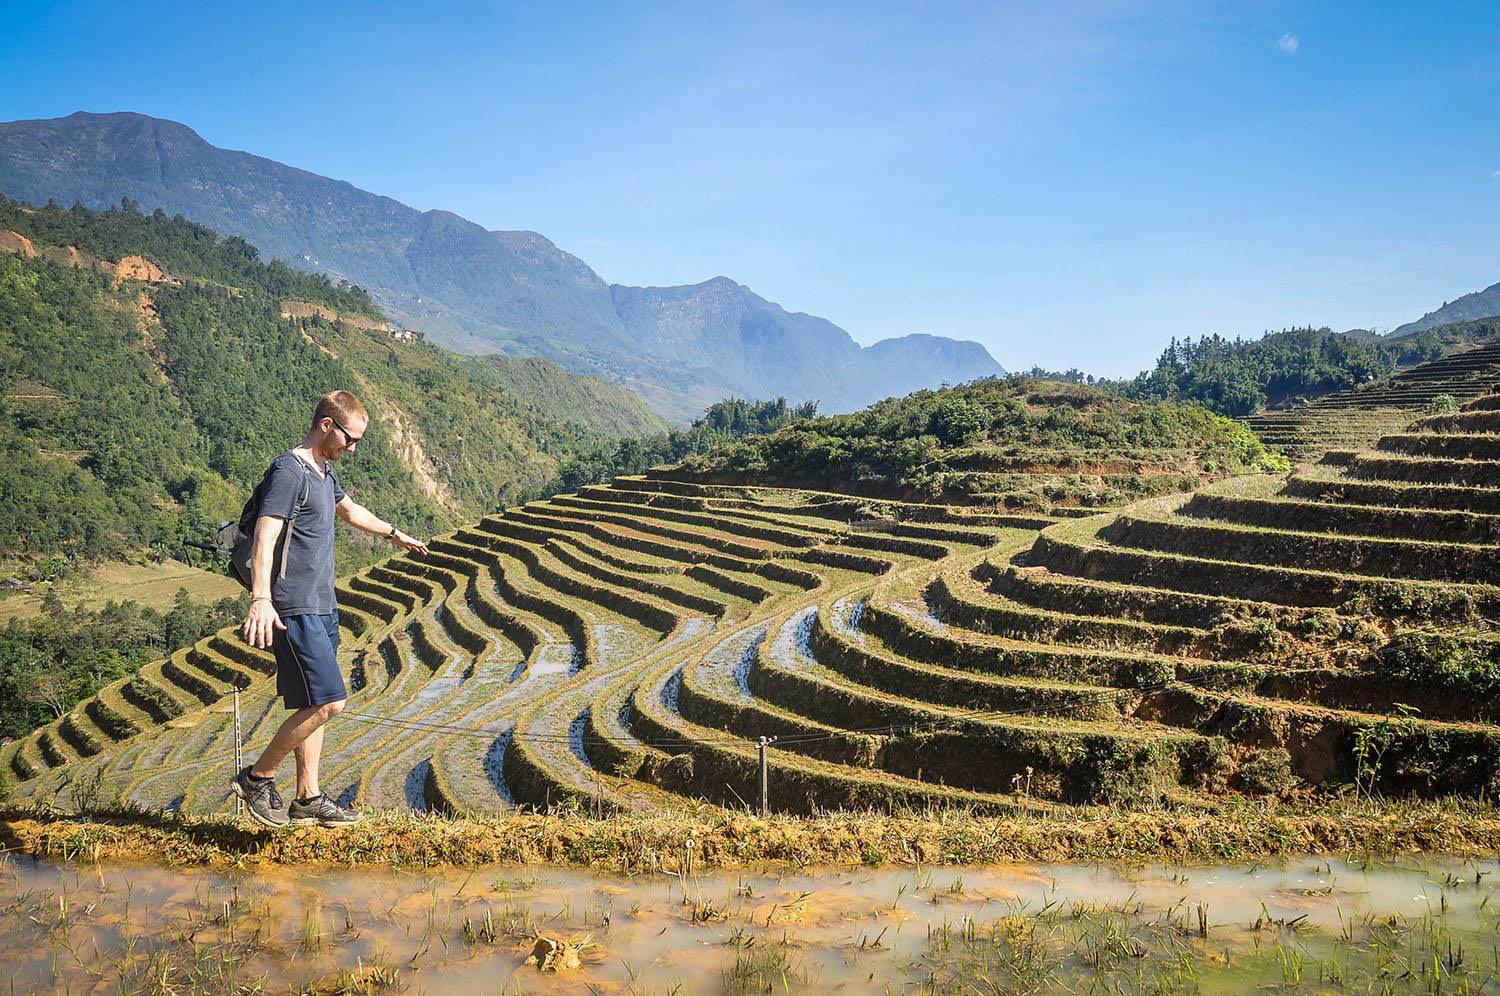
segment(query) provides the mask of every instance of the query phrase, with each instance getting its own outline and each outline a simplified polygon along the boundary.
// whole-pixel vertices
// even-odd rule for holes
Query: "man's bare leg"
[[[319,783],[319,764],[323,739],[323,727],[319,726],[294,748],[294,753],[296,768],[296,799],[311,799],[320,794]]]
[[[303,757],[299,746],[316,732],[318,736],[319,753],[321,746],[321,728],[344,708],[344,699],[322,705],[306,707],[294,711],[282,724],[259,758],[251,768],[251,774],[258,778],[274,778],[277,768],[289,753],[298,750],[298,775],[299,789],[302,783]],[[316,785],[317,754],[313,765],[314,775],[313,781]]]
[[[320,788],[319,768],[324,737],[323,725],[319,724],[293,747],[296,764],[296,795],[286,810],[289,823],[301,825],[317,824],[323,827],[338,827],[351,825],[360,821],[360,813],[323,794]],[[345,702],[339,701],[323,707],[329,718],[342,710]]]

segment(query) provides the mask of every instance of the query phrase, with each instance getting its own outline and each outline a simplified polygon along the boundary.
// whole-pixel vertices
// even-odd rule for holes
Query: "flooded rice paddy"
[[[11,992],[599,992],[603,993],[902,992],[1500,992],[1500,902],[1496,862],[1421,860],[1387,863],[1308,859],[1247,866],[1204,867],[1037,865],[611,876],[553,868],[484,867],[426,872],[305,868],[247,872],[101,864],[66,864],[9,856],[0,861],[0,947]],[[569,968],[554,975],[527,961],[540,936],[564,942]]]

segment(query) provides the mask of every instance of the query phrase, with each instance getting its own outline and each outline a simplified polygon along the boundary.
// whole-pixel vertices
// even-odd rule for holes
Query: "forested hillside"
[[[361,501],[421,533],[468,519],[544,484],[574,451],[597,449],[613,437],[661,431],[665,425],[623,389],[537,361],[515,364],[458,356],[426,343],[395,338],[363,290],[261,260],[249,243],[158,212],[34,209],[0,199],[0,229],[8,252],[0,253],[0,453],[0,557],[113,557],[144,548],[170,553],[234,514],[272,456],[301,438],[316,398],[338,387],[362,395],[374,415],[365,443],[339,470],[347,486]],[[143,260],[115,268],[126,256]]]
[[[678,474],[692,479],[813,487],[848,493],[884,495],[1055,512],[1060,508],[1109,504],[1137,495],[1190,488],[1206,477],[1271,469],[1279,463],[1248,430],[1195,404],[1129,401],[1099,387],[1014,377],[985,379],[957,387],[893,398],[852,414],[794,419],[777,431],[719,445],[705,453],[687,455]]]
[[[559,490],[574,490],[587,485],[606,482],[615,476],[639,474],[656,465],[674,464],[693,454],[701,454],[746,436],[771,433],[796,420],[813,418],[817,413],[817,403],[811,401],[792,406],[779,397],[765,402],[731,398],[714,403],[685,430],[674,429],[653,436],[609,441],[600,447],[575,454],[564,464],[554,485]]]
[[[1478,322],[1447,326],[1396,340],[1365,333],[1336,333],[1327,328],[1293,328],[1252,340],[1226,338],[1216,335],[1172,340],[1153,368],[1131,380],[1113,385],[1125,396],[1138,399],[1197,402],[1225,416],[1245,416],[1269,406],[1326,394],[1388,376],[1398,368],[1432,360],[1457,343],[1478,341],[1500,333],[1500,322]]]
[[[70,611],[53,595],[45,599],[36,619],[10,621],[0,631],[0,741],[22,736],[37,726],[62,715],[80,701],[108,683],[136,672],[142,665],[178,647],[188,645],[221,628],[242,621],[246,607],[244,599],[225,599],[212,604],[191,601],[183,592],[169,611],[161,612],[125,599],[111,601],[99,609],[76,607]]]

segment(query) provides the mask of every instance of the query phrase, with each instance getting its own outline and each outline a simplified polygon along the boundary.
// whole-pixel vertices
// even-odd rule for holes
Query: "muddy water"
[[[273,991],[400,991],[449,993],[544,992],[992,992],[1244,992],[1264,988],[1301,992],[1500,992],[1500,900],[1497,863],[1427,860],[1384,865],[1307,859],[1267,865],[1182,868],[1058,866],[816,871],[615,877],[567,870],[484,867],[434,873],[321,869],[242,873],[139,866],[59,864],[6,856],[0,864],[0,947],[10,991],[223,991],[247,985]],[[539,933],[578,944],[581,967],[553,976],[523,962]]]

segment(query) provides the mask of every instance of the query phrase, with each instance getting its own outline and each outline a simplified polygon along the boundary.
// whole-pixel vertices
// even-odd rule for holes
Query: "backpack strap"
[[[292,454],[294,460],[302,472],[302,486],[298,500],[294,506],[283,534],[279,580],[285,580],[287,565],[287,557],[291,535],[297,517],[307,504],[310,485],[308,476],[310,468],[302,459]]]

